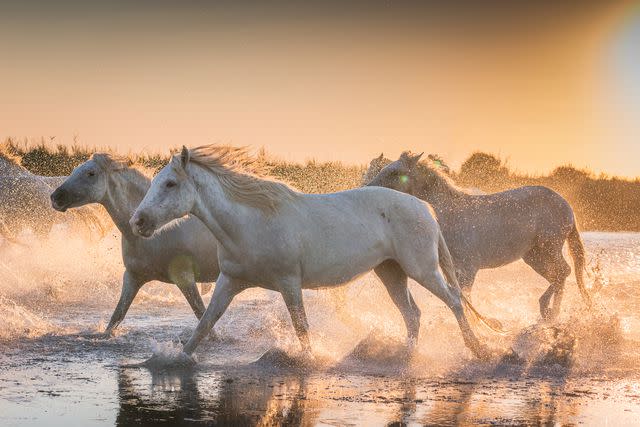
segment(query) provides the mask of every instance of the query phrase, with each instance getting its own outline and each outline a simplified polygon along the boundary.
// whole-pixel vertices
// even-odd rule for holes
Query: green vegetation
[[[513,171],[500,159],[490,154],[477,152],[471,155],[462,165],[459,171],[449,171],[451,175],[460,186],[477,188],[487,192],[494,192],[525,185],[542,185],[553,189],[563,195],[573,207],[582,230],[621,231],[640,231],[640,181],[623,179],[604,175],[596,176],[589,171],[577,169],[569,165],[558,167],[548,176],[539,176],[520,174]],[[339,162],[323,162],[309,161],[305,164],[287,162],[275,159],[261,150],[258,155],[261,163],[271,175],[291,184],[302,191],[314,193],[338,191],[359,186],[366,167],[345,165]],[[42,140],[37,143],[7,139],[0,147],[0,151],[19,159],[22,166],[36,174],[50,176],[68,175],[74,167],[89,158],[96,150],[76,145],[69,147]],[[132,163],[142,165],[153,170],[158,170],[168,162],[168,156],[159,154],[128,155]]]

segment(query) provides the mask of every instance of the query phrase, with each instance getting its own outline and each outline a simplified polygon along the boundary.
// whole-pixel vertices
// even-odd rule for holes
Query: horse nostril
[[[56,202],[60,202],[63,200],[64,196],[64,192],[57,190],[53,192],[50,197],[52,201]]]
[[[136,219],[135,224],[136,226],[141,227],[143,226],[145,222],[144,217],[140,216]]]

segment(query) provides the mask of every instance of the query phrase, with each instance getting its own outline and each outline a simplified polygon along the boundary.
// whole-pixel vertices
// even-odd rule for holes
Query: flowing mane
[[[107,153],[94,153],[91,158],[102,168],[114,172],[123,177],[128,181],[133,182],[137,185],[143,187],[149,187],[150,181],[151,171],[137,166],[133,166],[131,159]]]
[[[203,167],[217,177],[223,189],[228,196],[241,203],[270,212],[275,212],[283,201],[295,199],[299,194],[286,184],[266,175],[257,167],[255,158],[249,155],[247,147],[237,147],[214,145],[207,145],[190,149],[190,161]],[[172,161],[179,161],[179,157],[174,157]]]
[[[362,178],[362,184],[365,185],[372,181],[379,172],[386,166],[393,161],[385,157],[383,153],[381,153],[380,156],[375,158],[371,160],[369,165]]]
[[[9,174],[12,175],[28,175],[31,173],[21,165],[18,158],[9,154],[5,152],[0,152],[0,173],[3,175]]]
[[[426,194],[441,194],[452,197],[456,197],[461,195],[470,194],[468,190],[455,184],[452,178],[445,174],[444,172],[433,166],[433,161],[430,159],[419,162],[416,168],[419,173],[424,177],[426,184],[424,190]]]

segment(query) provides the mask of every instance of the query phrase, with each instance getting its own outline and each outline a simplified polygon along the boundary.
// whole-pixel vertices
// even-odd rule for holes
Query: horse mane
[[[381,170],[393,161],[385,157],[382,152],[381,155],[371,160],[368,167],[364,173],[362,179],[362,184],[365,185],[372,181]]]
[[[5,169],[5,170],[1,172],[13,172],[29,174],[31,173],[28,170],[20,164],[19,157],[15,156],[4,151],[0,150],[0,168]]]
[[[129,158],[108,153],[94,153],[91,158],[93,160],[102,168],[109,171],[114,172],[137,185],[149,187],[151,171],[138,165],[134,165],[132,159]]]
[[[0,159],[4,160],[4,161],[12,163],[16,165],[17,167],[19,164],[19,162],[17,157],[10,154],[6,152],[2,151],[0,151]]]
[[[438,168],[434,166],[432,159],[420,161],[415,168],[424,178],[428,185],[427,193],[432,193],[442,194],[446,196],[453,197],[470,194],[468,190],[455,184],[452,178]]]
[[[299,194],[286,184],[265,174],[257,164],[255,157],[249,155],[249,147],[234,147],[226,145],[204,145],[189,150],[190,156],[190,161],[203,167],[217,177],[224,192],[230,197],[241,203],[272,213],[276,212],[282,202],[295,199]],[[179,161],[179,157],[174,156],[172,161]]]

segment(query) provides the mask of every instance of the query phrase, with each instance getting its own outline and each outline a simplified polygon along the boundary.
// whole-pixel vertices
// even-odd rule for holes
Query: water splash
[[[187,355],[183,350],[183,345],[178,341],[160,342],[153,340],[152,343],[152,347],[153,355],[141,365],[151,369],[179,368],[194,367],[198,360],[193,356]]]

